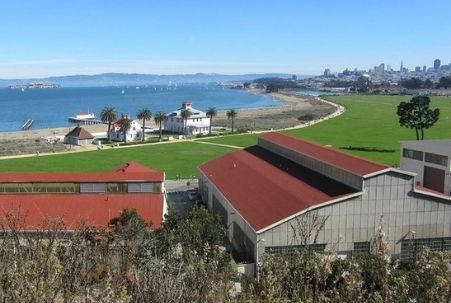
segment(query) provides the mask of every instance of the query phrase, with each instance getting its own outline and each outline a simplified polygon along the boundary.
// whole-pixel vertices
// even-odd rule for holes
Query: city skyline
[[[325,68],[338,72],[347,68],[370,69],[382,62],[397,71],[401,62],[410,69],[425,65],[431,68],[435,59],[440,59],[443,65],[451,62],[451,41],[443,38],[451,35],[451,25],[446,17],[441,17],[437,12],[451,10],[451,3],[444,1],[435,1],[434,5],[420,1],[379,1],[375,3],[362,3],[354,0],[337,3],[332,1],[310,4],[293,1],[247,1],[243,3],[238,1],[218,2],[197,1],[193,3],[169,3],[157,1],[134,1],[123,3],[118,1],[72,2],[43,1],[34,3],[5,3],[0,13],[0,24],[5,30],[0,33],[0,38],[4,41],[0,55],[0,79],[40,77],[113,72],[156,74],[210,73],[235,74],[275,72],[314,75],[322,74]]]

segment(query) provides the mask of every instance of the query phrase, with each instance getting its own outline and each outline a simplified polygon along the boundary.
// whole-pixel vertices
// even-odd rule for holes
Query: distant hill
[[[55,84],[65,87],[82,87],[105,86],[152,85],[175,83],[198,83],[221,82],[248,81],[252,81],[259,78],[266,77],[291,78],[291,74],[274,73],[262,74],[252,74],[232,75],[218,74],[214,73],[210,74],[203,73],[189,74],[164,75],[148,74],[107,73],[106,73],[95,75],[78,75],[51,77],[45,78],[21,79],[0,79],[0,87],[6,87],[10,85],[18,85],[33,82],[41,82]],[[308,76],[298,75],[298,78],[304,78]]]

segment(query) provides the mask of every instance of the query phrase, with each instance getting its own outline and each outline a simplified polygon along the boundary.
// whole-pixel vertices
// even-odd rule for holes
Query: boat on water
[[[26,131],[24,130],[29,130],[32,126],[34,122],[34,120],[33,119],[29,119],[22,125],[21,130]]]
[[[68,121],[71,123],[83,124],[84,125],[99,124],[103,122],[97,118],[94,113],[86,112],[78,112],[72,117],[68,117]]]

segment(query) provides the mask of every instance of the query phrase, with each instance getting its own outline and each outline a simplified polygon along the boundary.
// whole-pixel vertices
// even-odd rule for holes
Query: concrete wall
[[[362,185],[363,179],[359,176],[349,172],[343,170],[305,155],[301,153],[295,151],[276,144],[261,137],[258,137],[258,145],[274,153],[284,157],[321,174],[325,175],[337,181],[347,185],[360,191],[362,189]]]

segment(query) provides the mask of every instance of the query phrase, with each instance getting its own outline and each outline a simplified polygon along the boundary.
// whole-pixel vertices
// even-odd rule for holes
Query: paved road
[[[190,201],[188,195],[188,190],[192,190],[198,187],[198,179],[183,179],[181,180],[166,180],[165,185],[167,193],[167,197],[168,205],[174,208],[179,214],[184,215],[188,211],[190,207],[196,203],[194,201]],[[191,185],[186,185],[188,181]]]

